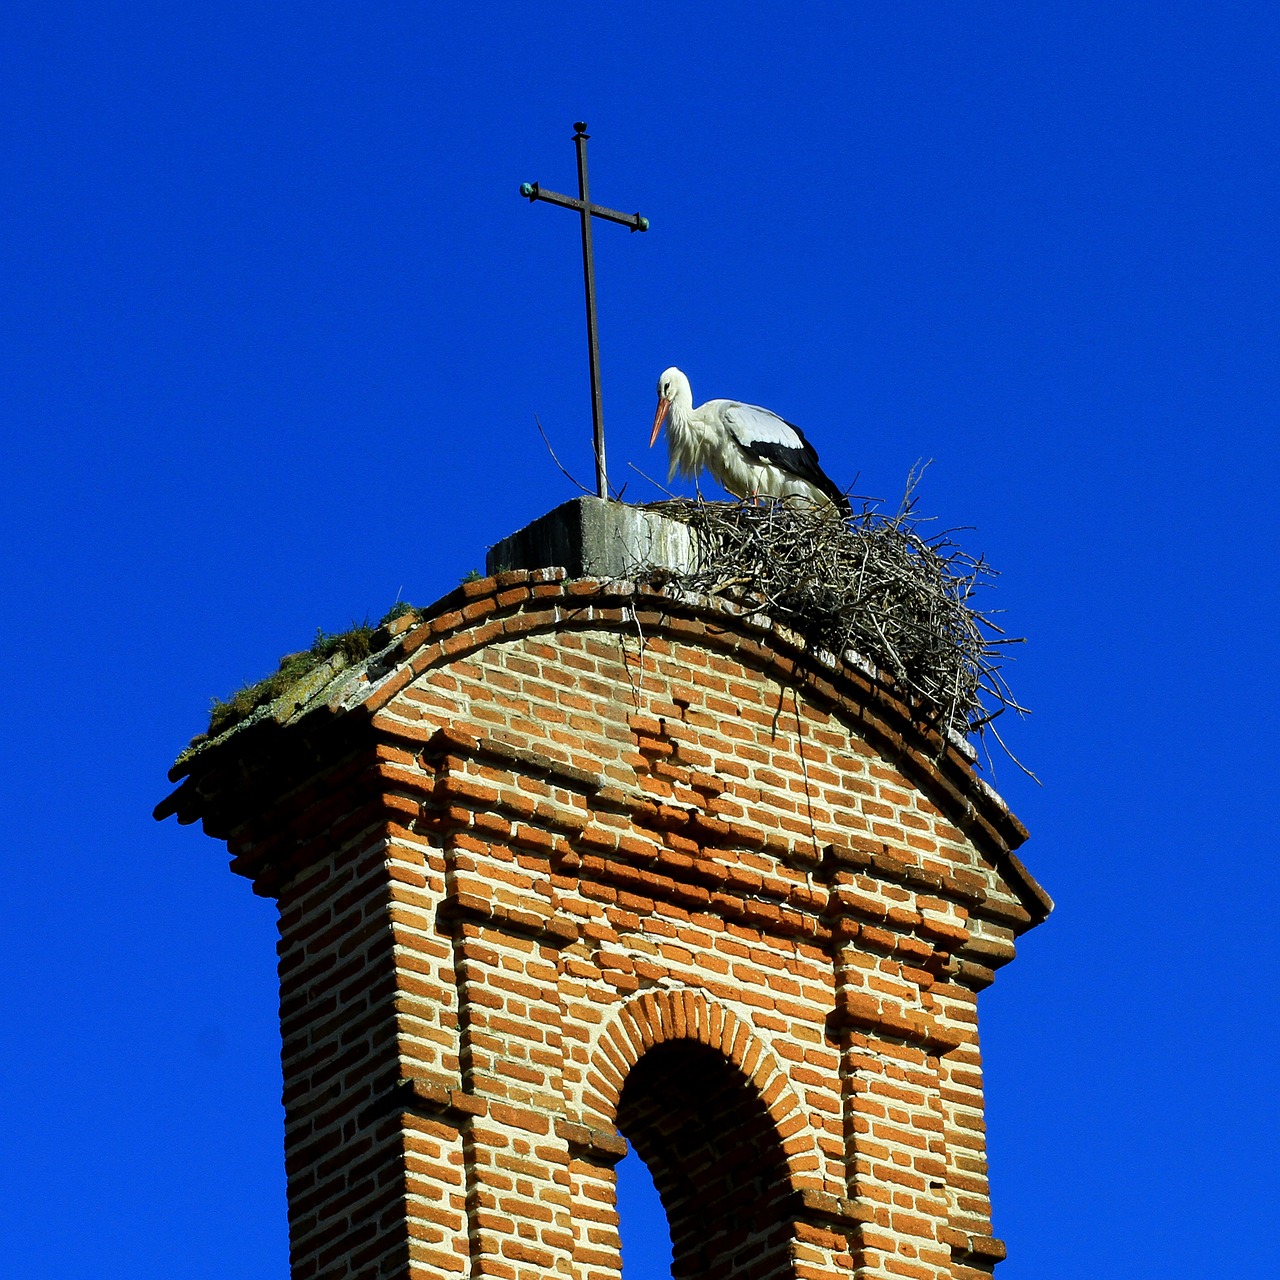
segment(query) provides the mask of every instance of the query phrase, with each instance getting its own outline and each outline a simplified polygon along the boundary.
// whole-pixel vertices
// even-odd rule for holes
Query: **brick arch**
[[[692,987],[650,991],[627,1002],[598,1041],[583,1103],[621,1131],[648,1168],[666,1213],[672,1249],[672,1274],[675,1280],[792,1279],[793,1215],[814,1144],[809,1121],[784,1072],[749,1025],[735,1013]]]
[[[966,754],[915,713],[891,678],[862,661],[811,651],[802,638],[764,615],[716,597],[689,597],[649,584],[586,579],[566,581],[563,569],[512,571],[465,585],[436,603],[416,627],[405,622],[392,649],[359,678],[357,688],[341,693],[339,700],[374,716],[407,684],[428,669],[470,656],[492,643],[566,631],[601,629],[633,636],[639,626],[644,634],[691,642],[734,654],[734,658],[784,683],[802,686],[808,697],[844,716],[855,733],[884,754],[993,860],[1038,920],[1047,915],[1052,905],[1011,852],[1026,839],[1026,829],[976,775]]]
[[[692,1041],[718,1053],[739,1072],[757,1096],[775,1128],[793,1190],[820,1185],[816,1144],[805,1112],[781,1066],[747,1022],[730,1009],[693,988],[661,989],[640,994],[621,1006],[596,1046],[584,1091],[584,1113],[591,1123],[615,1126],[625,1080],[643,1056],[658,1045],[681,1040]]]

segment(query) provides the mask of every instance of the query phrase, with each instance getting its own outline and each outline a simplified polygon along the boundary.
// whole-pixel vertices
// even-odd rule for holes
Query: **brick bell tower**
[[[606,561],[620,549],[635,570],[635,512],[586,498],[543,518],[543,538],[496,547],[489,566],[549,559],[564,567],[501,570],[379,630],[368,660],[334,658],[247,721],[185,755],[171,775],[181,785],[158,809],[227,842],[234,870],[277,903],[292,1280],[350,1277],[619,1280],[614,1167],[631,1142],[651,1171],[669,1219],[676,1277],[826,1280],[859,1277],[977,1280],[1005,1255],[990,1222],[976,997],[1053,904],[1013,853],[1027,832],[973,770],[968,746],[922,729],[888,680],[858,660],[813,653],[790,631],[722,600],[644,585]],[[589,525],[630,521],[594,559]],[[638,558],[672,552],[661,533]]]

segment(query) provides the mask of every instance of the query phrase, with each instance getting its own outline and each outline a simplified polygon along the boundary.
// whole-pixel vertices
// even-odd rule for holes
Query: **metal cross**
[[[596,311],[591,218],[597,217],[629,227],[631,231],[648,231],[649,220],[639,214],[625,214],[590,202],[588,182],[586,123],[576,121],[574,139],[577,155],[579,198],[541,189],[538,183],[522,183],[519,193],[533,202],[540,200],[577,211],[580,215],[585,288],[597,489],[600,498],[608,498]]]

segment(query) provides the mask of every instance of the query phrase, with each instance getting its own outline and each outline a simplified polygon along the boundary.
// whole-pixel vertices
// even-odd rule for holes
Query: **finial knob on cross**
[[[609,496],[606,465],[596,311],[591,218],[597,217],[626,226],[633,232],[649,230],[649,220],[638,213],[628,214],[590,203],[587,161],[587,135],[585,122],[574,122],[574,139],[577,155],[579,198],[541,189],[538,183],[521,183],[520,194],[532,203],[540,200],[577,211],[580,215],[584,271],[597,491],[601,499]]]

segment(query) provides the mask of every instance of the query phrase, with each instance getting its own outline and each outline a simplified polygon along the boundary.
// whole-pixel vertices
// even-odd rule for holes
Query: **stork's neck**
[[[695,412],[693,405],[692,393],[689,386],[686,382],[684,385],[677,385],[674,389],[670,403],[670,414],[672,423],[678,428],[684,428],[688,426]]]
[[[702,470],[709,465],[709,451],[712,437],[707,425],[694,408],[691,390],[686,378],[673,371],[674,384],[669,401],[667,434],[670,460],[669,477],[678,474],[694,480]]]

